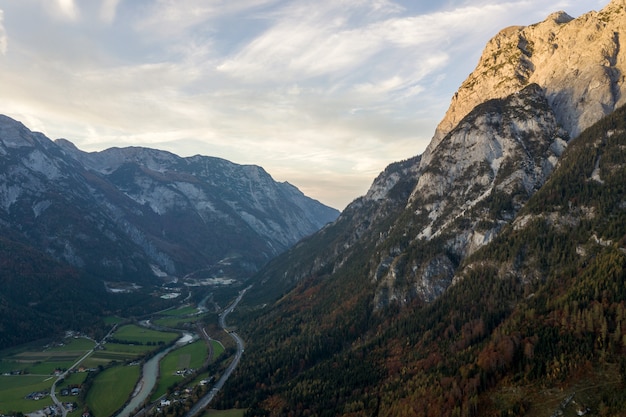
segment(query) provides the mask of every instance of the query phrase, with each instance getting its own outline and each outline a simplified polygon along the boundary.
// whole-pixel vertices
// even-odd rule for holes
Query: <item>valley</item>
[[[558,10],[533,25],[503,28],[488,41],[475,67],[454,95],[425,152],[388,165],[373,181],[368,191],[340,212],[310,198],[289,183],[275,181],[263,168],[200,155],[185,157],[146,147],[125,147],[86,153],[64,138],[53,141],[10,117],[0,117],[0,417],[26,414],[95,417],[205,417],[212,415],[246,417],[487,417],[626,416],[626,49],[626,0],[611,0],[601,9],[574,18]]]
[[[105,416],[166,415],[183,412],[190,416],[201,415],[237,365],[243,352],[243,341],[232,331],[226,329],[225,318],[237,306],[247,289],[241,290],[235,299],[221,312],[216,305],[207,310],[206,299],[228,300],[232,291],[219,289],[203,298],[199,304],[178,303],[164,310],[147,315],[144,319],[113,317],[105,318],[109,331],[101,340],[97,341],[77,332],[68,331],[63,337],[52,337],[49,343],[35,342],[0,352],[0,415],[16,414],[70,416]]]

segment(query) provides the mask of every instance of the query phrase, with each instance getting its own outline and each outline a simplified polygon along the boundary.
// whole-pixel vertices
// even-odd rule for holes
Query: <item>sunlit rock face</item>
[[[543,22],[529,26],[510,27],[503,30],[488,42],[476,68],[463,83],[455,95],[445,116],[439,125],[423,159],[428,163],[432,151],[447,134],[477,105],[489,99],[505,97],[534,82],[544,89],[546,97],[558,120],[571,137],[576,137],[581,131],[626,102],[625,85],[626,63],[626,52],[620,45],[626,26],[626,0],[614,0],[599,12],[590,12],[574,19],[564,12],[558,12],[551,15]]]
[[[556,165],[567,144],[568,134],[559,124],[547,101],[543,89],[532,83],[523,90],[504,99],[495,99],[479,105],[445,136],[433,151],[430,163],[421,166],[417,183],[410,196],[406,208],[407,214],[394,225],[395,234],[402,233],[408,236],[405,246],[384,252],[374,277],[378,287],[375,299],[379,307],[398,300],[410,300],[417,297],[425,301],[433,301],[451,284],[458,262],[491,241],[503,227],[510,222],[525,203],[544,183]],[[431,251],[433,255],[421,256],[419,251]],[[413,252],[417,255],[406,255]]]
[[[377,269],[371,275],[377,284],[376,306],[418,298],[429,301],[438,297],[453,280],[455,268],[461,260],[492,240],[504,225],[508,224],[531,195],[542,185],[554,168],[569,140],[626,102],[626,54],[620,44],[626,28],[626,0],[614,0],[600,12],[590,12],[574,20],[564,12],[554,13],[542,22],[526,27],[508,27],[488,41],[476,68],[459,88],[416,169],[417,182],[407,204],[412,216],[405,215],[392,228],[411,238],[404,248],[395,247],[381,252]],[[421,251],[440,252],[435,256],[406,256]]]

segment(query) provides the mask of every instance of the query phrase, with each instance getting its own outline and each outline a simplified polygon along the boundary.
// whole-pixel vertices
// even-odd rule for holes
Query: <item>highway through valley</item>
[[[186,415],[186,417],[195,417],[205,410],[218,392],[222,389],[225,383],[232,373],[238,364],[244,351],[244,344],[242,339],[233,331],[228,329],[225,322],[226,316],[233,311],[241,300],[245,293],[251,287],[247,287],[240,292],[238,296],[219,316],[219,326],[231,336],[235,342],[237,347],[237,351],[234,358],[226,370],[210,391],[195,404]]]

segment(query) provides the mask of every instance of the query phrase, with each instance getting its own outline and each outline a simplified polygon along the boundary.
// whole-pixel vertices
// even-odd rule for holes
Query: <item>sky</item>
[[[423,153],[456,90],[476,65],[486,42],[504,27],[541,22],[551,13],[562,9],[574,17],[604,7],[610,0],[438,0],[69,0],[0,0],[0,112],[53,139],[66,138],[85,151],[99,151],[110,147],[141,146],[166,150],[181,156],[202,155],[220,157],[236,163],[261,165],[276,181],[288,181],[309,196],[340,210],[354,199],[365,194],[375,177],[389,164]]]

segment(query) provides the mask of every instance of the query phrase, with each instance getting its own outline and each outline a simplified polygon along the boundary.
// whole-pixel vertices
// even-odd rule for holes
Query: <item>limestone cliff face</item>
[[[440,123],[422,159],[422,164],[428,164],[433,150],[450,131],[477,105],[493,98],[503,98],[533,83],[542,87],[559,123],[566,129],[571,137],[576,137],[581,131],[626,102],[626,53],[622,45],[626,31],[626,0],[614,0],[599,12],[590,12],[574,19],[564,12],[554,13],[541,23],[532,25],[506,28],[489,41],[475,69],[463,83],[452,99],[451,104],[444,118]]]
[[[270,282],[273,277],[290,277],[296,281],[304,278],[326,276],[342,278],[358,270],[372,290],[374,310],[393,304],[405,305],[416,300],[430,302],[438,298],[456,279],[457,270],[466,258],[491,241],[514,219],[532,195],[543,186],[572,138],[626,102],[626,55],[619,44],[626,31],[626,0],[614,0],[600,12],[591,12],[575,19],[562,12],[555,13],[539,24],[504,29],[489,42],[476,69],[460,87],[425,153],[419,157],[392,165],[377,178],[366,195],[354,201],[334,223],[289,254],[290,258],[263,275],[263,282]]]
[[[503,99],[493,99],[476,107],[447,135],[433,152],[431,162],[422,168],[407,205],[405,216],[396,220],[386,242],[380,244],[379,261],[371,280],[376,284],[375,306],[380,307],[393,302],[403,303],[416,297],[425,301],[433,301],[450,285],[459,262],[493,239],[504,225],[508,224],[526,202],[544,183],[567,145],[568,134],[558,123],[541,88],[534,83],[517,93]]]

